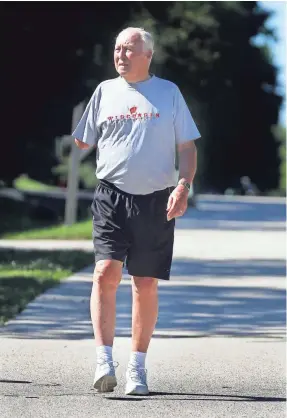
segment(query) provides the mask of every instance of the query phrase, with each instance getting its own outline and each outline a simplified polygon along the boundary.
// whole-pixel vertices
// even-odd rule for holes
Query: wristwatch
[[[178,185],[182,185],[187,188],[188,191],[190,191],[191,187],[190,183],[189,183],[183,179],[181,179],[180,181],[179,179]]]

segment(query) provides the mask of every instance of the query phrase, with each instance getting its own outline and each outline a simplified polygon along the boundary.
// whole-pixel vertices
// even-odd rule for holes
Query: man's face
[[[150,60],[151,55],[150,51],[144,51],[144,46],[143,42],[138,34],[137,34],[120,35],[116,42],[114,53],[114,62],[116,70],[123,77],[127,76],[133,78],[135,78],[140,75],[147,71],[148,71]]]

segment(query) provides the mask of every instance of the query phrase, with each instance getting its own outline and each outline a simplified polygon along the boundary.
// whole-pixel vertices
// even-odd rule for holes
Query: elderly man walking
[[[116,292],[122,276],[123,262],[132,278],[132,350],[126,373],[126,395],[145,395],[149,393],[145,365],[146,355],[158,316],[158,280],[169,280],[173,249],[175,218],[183,215],[186,210],[189,190],[195,174],[197,157],[194,140],[200,135],[179,88],[173,83],[148,73],[154,50],[152,35],[140,28],[127,28],[117,36],[114,52],[114,64],[119,77],[100,83],[91,98],[79,123],[72,135],[80,149],[95,146],[97,150],[97,167],[96,174],[99,181],[92,204],[95,265],[90,305],[96,345],[97,365],[93,387],[100,392],[112,391],[117,384],[112,352],[115,327]],[[176,147],[179,159],[179,178],[176,172],[175,163]]]

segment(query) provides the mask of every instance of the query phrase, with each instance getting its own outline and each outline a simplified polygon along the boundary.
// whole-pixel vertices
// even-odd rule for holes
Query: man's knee
[[[93,282],[102,286],[114,287],[113,286],[117,287],[121,280],[122,270],[122,262],[115,260],[101,260],[96,263],[93,278]]]
[[[134,290],[139,293],[157,293],[158,279],[153,278],[149,277],[138,277],[134,276],[132,279],[132,282]]]

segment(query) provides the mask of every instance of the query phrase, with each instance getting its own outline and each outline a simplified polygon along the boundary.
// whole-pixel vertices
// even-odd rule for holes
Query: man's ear
[[[146,55],[149,60],[152,59],[153,53],[150,49],[149,51],[147,51]]]

